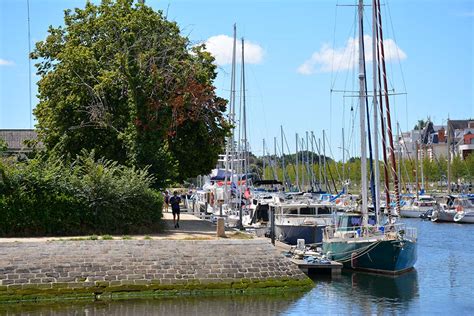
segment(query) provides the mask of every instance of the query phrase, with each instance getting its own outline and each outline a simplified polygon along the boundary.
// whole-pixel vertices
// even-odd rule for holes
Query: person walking
[[[169,192],[167,189],[164,194],[165,211],[166,212],[170,211],[169,210],[169,203],[170,197]]]
[[[174,191],[172,196],[169,201],[171,205],[172,211],[173,216],[174,228],[179,228],[180,212],[180,205],[181,199],[178,195],[178,191]]]

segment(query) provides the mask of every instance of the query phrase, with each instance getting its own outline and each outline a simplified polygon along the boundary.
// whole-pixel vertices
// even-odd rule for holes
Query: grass
[[[102,235],[101,238],[103,240],[112,240],[114,239],[113,236],[109,235]]]
[[[242,232],[238,231],[237,231],[233,233],[228,235],[229,238],[234,239],[241,239],[246,240],[253,239],[253,236],[247,233]]]
[[[152,239],[149,235],[145,235],[143,239],[146,240],[152,240]]]
[[[132,240],[133,238],[131,236],[125,235],[123,237],[122,235],[122,240]]]

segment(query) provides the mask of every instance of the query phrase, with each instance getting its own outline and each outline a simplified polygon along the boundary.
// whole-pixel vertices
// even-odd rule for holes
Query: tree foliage
[[[104,0],[98,5],[88,2],[84,9],[67,10],[64,17],[65,27],[50,27],[47,38],[37,43],[31,58],[38,59],[37,72],[41,77],[39,84],[39,103],[34,113],[37,118],[39,135],[47,149],[54,149],[60,153],[73,157],[84,148],[96,150],[96,154],[121,163],[141,167],[150,165],[150,172],[156,175],[158,185],[163,186],[167,179],[179,180],[208,172],[216,163],[218,153],[222,151],[225,137],[229,129],[223,114],[226,107],[226,101],[216,96],[213,81],[216,76],[216,69],[211,55],[205,51],[203,46],[192,46],[187,38],[182,36],[178,24],[166,20],[161,11],[156,12],[142,3],[133,4],[133,0]]]
[[[93,152],[83,151],[70,164],[60,156],[39,156],[34,159],[19,162],[12,158],[0,158],[0,236],[36,236],[96,234],[110,233],[121,234],[159,232],[161,222],[162,196],[150,188],[154,180],[147,170],[121,166],[116,162],[101,158],[97,159]]]

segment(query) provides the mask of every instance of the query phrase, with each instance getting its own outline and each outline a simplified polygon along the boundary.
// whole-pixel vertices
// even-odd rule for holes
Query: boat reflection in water
[[[378,298],[390,299],[399,302],[410,301],[419,296],[418,289],[418,284],[417,271],[413,270],[398,276],[374,274],[359,272],[352,272],[350,276],[351,280],[352,288],[357,288],[357,290],[371,296]]]

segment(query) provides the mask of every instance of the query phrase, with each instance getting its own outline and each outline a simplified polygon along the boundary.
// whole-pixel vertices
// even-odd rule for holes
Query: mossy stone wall
[[[117,298],[132,293],[149,296],[197,295],[216,292],[229,293],[307,287],[312,283],[298,268],[281,255],[265,240],[203,240],[199,241],[155,240],[89,240],[85,241],[11,242],[0,243],[0,301],[10,301],[66,298]]]

